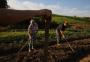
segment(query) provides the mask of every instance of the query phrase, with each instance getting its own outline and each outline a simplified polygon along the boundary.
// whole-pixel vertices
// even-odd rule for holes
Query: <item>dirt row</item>
[[[89,51],[90,53],[90,38],[86,39],[80,40],[74,40],[76,41],[69,42],[72,47],[74,50],[74,52],[71,50],[67,43],[67,42],[62,43],[60,46],[52,45],[51,44],[48,48],[48,62],[81,62],[81,58],[82,59],[88,55],[90,54]],[[23,47],[23,50],[19,52],[20,49],[22,45],[19,45],[20,46],[16,47],[18,45],[11,45],[13,44],[6,45],[8,44],[2,44],[4,45],[0,45],[0,62],[43,62],[44,60],[44,54],[42,46],[41,48],[37,48],[33,50],[30,51],[32,52],[28,52],[28,47],[27,45],[24,49]],[[83,59],[82,61],[84,61]]]

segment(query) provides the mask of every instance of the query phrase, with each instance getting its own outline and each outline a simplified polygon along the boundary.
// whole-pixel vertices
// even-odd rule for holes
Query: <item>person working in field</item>
[[[32,50],[33,48],[33,42],[37,41],[36,40],[36,35],[38,30],[38,26],[36,22],[32,19],[30,22],[30,24],[28,28],[29,42],[30,40],[29,45],[29,53],[30,51],[30,44],[32,44]]]
[[[68,22],[65,20],[63,24],[61,24],[56,28],[56,32],[57,42],[57,46],[61,45],[59,43],[59,41],[62,39],[60,38],[65,38],[64,33],[65,29],[67,28]]]

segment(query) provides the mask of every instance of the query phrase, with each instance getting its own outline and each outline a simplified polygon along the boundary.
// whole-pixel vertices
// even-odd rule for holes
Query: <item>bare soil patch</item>
[[[85,39],[72,41],[68,42],[70,43],[72,47],[75,51],[73,53],[72,51],[66,42],[62,43],[61,45],[57,47],[55,43],[55,45],[50,45],[48,48],[48,61],[51,62],[87,62],[88,59],[88,62],[90,61],[90,38],[87,39]],[[36,48],[33,50],[30,51],[32,52],[28,52],[28,46],[24,47],[22,51],[18,52],[22,46],[23,45],[9,44],[4,44],[4,43],[0,45],[0,62],[43,62],[44,58],[43,60],[44,57],[43,46],[38,47],[40,48]]]

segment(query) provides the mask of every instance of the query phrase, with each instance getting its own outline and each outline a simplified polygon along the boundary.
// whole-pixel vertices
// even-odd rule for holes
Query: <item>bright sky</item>
[[[90,18],[90,0],[8,0],[8,6],[9,4],[11,8],[21,10],[31,10],[44,9],[48,9],[53,10],[51,11],[55,14],[63,15],[74,16],[89,16]]]

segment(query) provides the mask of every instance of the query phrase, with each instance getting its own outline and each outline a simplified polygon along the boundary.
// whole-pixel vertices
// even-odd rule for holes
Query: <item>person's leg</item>
[[[59,33],[56,31],[56,35],[57,41],[57,45],[61,45],[59,44],[60,38]]]
[[[31,45],[31,49],[33,49],[33,36],[32,34]]]
[[[32,48],[31,46],[32,50],[34,47],[33,47],[35,43],[36,39],[36,34],[34,32],[32,35]]]
[[[29,43],[28,41],[29,49],[29,53],[30,51],[31,39],[32,36],[29,34],[29,41],[28,39]]]
[[[59,44],[59,35],[57,35],[57,44]]]

